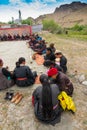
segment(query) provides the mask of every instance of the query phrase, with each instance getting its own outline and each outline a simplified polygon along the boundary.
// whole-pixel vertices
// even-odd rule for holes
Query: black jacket
[[[55,55],[53,53],[49,53],[51,54],[45,56],[44,58],[45,60],[49,60],[54,61],[55,59]]]
[[[60,59],[60,65],[62,68],[64,73],[66,73],[67,69],[67,65],[66,67],[67,64],[67,60],[65,56],[62,56]]]
[[[17,85],[22,87],[23,86],[29,86],[33,84],[34,84],[35,80],[34,76],[33,75],[33,74],[28,66],[19,66],[21,67],[16,67],[14,71],[14,75],[15,79]],[[24,80],[20,80],[24,78],[25,78]]]

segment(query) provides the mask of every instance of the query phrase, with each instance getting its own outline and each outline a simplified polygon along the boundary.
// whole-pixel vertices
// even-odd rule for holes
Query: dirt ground
[[[70,112],[67,111],[62,113],[61,118],[61,122],[57,124],[54,126],[42,124],[42,123],[38,121],[34,115],[34,110],[32,106],[31,99],[32,91],[33,93],[34,89],[39,85],[34,85],[30,87],[26,88],[20,88],[15,85],[15,86],[7,90],[1,91],[0,94],[0,130],[87,130],[87,86],[82,85],[78,82],[77,77],[78,75],[82,74],[86,75],[86,79],[87,77],[87,42],[75,40],[65,39],[59,38],[58,36],[50,34],[43,33],[41,34],[44,38],[44,39],[48,41],[48,43],[50,43],[54,42],[57,49],[62,51],[67,58],[68,60],[68,72],[67,74],[73,83],[74,87],[74,91],[73,98],[76,105],[77,110],[75,114],[74,115]],[[9,70],[13,70],[15,67],[15,63],[18,59],[18,58],[22,56],[26,58],[26,64],[29,65],[32,70],[36,70],[38,73],[38,74],[44,73],[46,72],[46,68],[42,67],[44,66],[38,66],[34,61],[31,65],[31,60],[32,62],[31,55],[34,52],[29,48],[27,47],[26,42],[27,41],[13,41],[11,42],[0,42],[0,58],[2,58],[4,62],[4,66],[9,66]],[[24,97],[20,103],[16,105],[15,104],[5,100],[4,98],[5,96],[5,92],[12,90],[14,91],[14,93],[18,92],[22,93]],[[77,70],[77,75],[75,75],[75,70]]]

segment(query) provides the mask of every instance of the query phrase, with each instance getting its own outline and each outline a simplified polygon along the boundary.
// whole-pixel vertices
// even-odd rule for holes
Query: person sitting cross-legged
[[[53,79],[53,83],[57,84],[59,87],[60,91],[65,91],[68,95],[72,96],[74,88],[72,83],[67,76],[67,75],[59,71],[55,68],[51,68],[48,72],[49,79],[50,77],[52,81]]]
[[[64,73],[68,72],[67,71],[67,58],[61,53],[63,52],[56,52],[55,55],[55,57],[60,59],[60,67],[62,67]]]
[[[51,84],[47,75],[43,74],[40,77],[40,79],[41,85],[37,87],[34,91],[32,95],[32,102],[34,107],[34,111],[37,118],[38,119],[43,122],[49,124],[55,125],[56,123],[60,122],[60,120],[62,109],[60,106],[60,104],[57,97],[58,97],[58,96],[60,92],[58,86],[55,84]]]
[[[9,70],[8,72],[8,69],[4,67],[3,66],[3,61],[4,60],[0,59],[0,90],[3,90],[13,86],[14,84],[13,76]]]
[[[20,57],[18,61],[17,63],[16,61],[16,69],[15,67],[14,71],[13,75],[14,74],[16,84],[21,87],[33,85],[35,81],[35,77],[32,72],[30,68],[24,64],[26,63],[26,62],[24,57]]]
[[[44,57],[45,61],[48,60],[55,61],[55,56],[50,47],[47,47],[46,50],[46,55]]]
[[[53,61],[49,60],[47,60],[42,64],[49,69],[54,68],[58,69],[58,70],[63,72],[63,69],[57,64]]]

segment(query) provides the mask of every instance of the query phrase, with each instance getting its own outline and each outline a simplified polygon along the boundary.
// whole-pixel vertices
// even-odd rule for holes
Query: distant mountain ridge
[[[57,13],[59,11],[65,11],[71,9],[69,10],[75,11],[87,6],[87,4],[85,3],[77,2],[73,2],[70,4],[61,5],[58,9],[58,7],[56,8],[54,13]]]
[[[64,27],[71,27],[75,25],[75,24],[86,25],[87,25],[87,4],[85,3],[77,2],[73,2],[70,4],[61,5],[61,6],[56,8],[54,12],[55,13],[50,14],[42,15],[35,19],[36,23],[42,23],[42,20],[45,19],[52,19],[60,25]]]

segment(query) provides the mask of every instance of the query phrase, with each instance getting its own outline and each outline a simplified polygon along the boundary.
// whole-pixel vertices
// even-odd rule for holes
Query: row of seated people
[[[4,35],[0,35],[0,41],[6,41],[19,40],[29,40],[30,35],[28,34],[25,35],[21,34],[23,35],[15,34],[14,35],[8,34],[6,35],[5,33]]]
[[[41,39],[43,38],[41,37],[37,34],[35,35],[34,33],[32,36],[31,35],[28,43],[31,48],[32,49],[36,52],[40,54],[44,54],[46,51],[46,44],[45,40]]]
[[[67,72],[67,60],[65,56],[60,52],[55,52],[54,54],[50,47],[49,47],[47,48],[46,49],[46,53],[44,57],[44,61],[43,65],[48,68],[51,69],[52,68],[56,68],[57,70],[62,72],[65,73]],[[21,57],[22,58],[19,58],[18,62],[16,64],[16,69],[12,72],[15,72],[13,74],[7,73],[6,72],[9,70],[5,69],[2,69],[3,65],[3,61],[1,60],[0,59],[0,64],[2,72],[5,72],[5,73],[8,79],[9,79],[9,77],[13,79],[13,80],[17,79],[18,73],[16,77],[15,71],[18,70],[20,70],[18,69],[22,67],[20,65],[23,63],[25,66],[25,58]],[[27,70],[28,69],[28,72],[26,73],[30,73],[28,74],[32,75],[31,72],[29,68],[29,67],[25,69]],[[31,85],[29,81],[27,84],[28,86],[30,84]],[[23,85],[24,86],[26,86],[25,82]],[[32,81],[33,80],[32,76],[31,77]],[[20,86],[21,86],[21,84],[17,84]],[[55,60],[58,59],[59,59],[59,61]],[[19,78],[20,76],[21,78],[21,73],[20,74]],[[26,77],[24,75],[22,77]],[[19,71],[21,72],[23,71]]]
[[[44,66],[46,66],[46,67],[50,65],[51,62],[50,61],[54,62],[54,64],[55,62],[57,67],[58,65],[58,69],[63,71],[65,74],[67,71],[67,58],[63,55],[61,51],[56,50],[55,45],[54,47],[54,43],[52,43],[48,46],[50,47],[47,47],[45,42],[42,40],[43,41],[39,40],[41,41],[36,40],[34,37],[31,37],[31,39],[29,43],[30,47],[35,51],[40,54],[44,54]],[[37,53],[33,53],[35,54],[32,56],[33,59],[35,59],[35,55]],[[44,46],[46,47],[39,46],[43,44],[43,46]],[[36,36],[40,37],[37,35],[36,35]]]
[[[68,95],[72,96],[73,92],[73,85],[72,83],[67,76],[67,75],[60,71],[54,67],[52,69],[52,67],[44,74],[40,75],[40,79],[41,85],[37,86],[37,87],[32,94],[32,103],[34,107],[34,111],[37,118],[39,120],[42,122],[49,124],[55,125],[56,123],[60,122],[61,112],[63,111],[60,105],[58,98],[57,98],[61,91],[65,91]],[[37,75],[31,71],[30,67],[26,65],[26,61],[24,57],[20,57],[18,61],[17,63],[16,61],[16,66],[12,73],[6,68],[3,67],[3,61],[4,60],[0,59],[0,90],[2,90],[12,86],[15,84],[20,87],[28,87],[34,84],[35,83],[35,79]]]
[[[29,42],[28,42],[30,47],[36,52],[40,54],[45,54],[44,59],[45,60],[44,65],[47,66],[50,64],[49,60],[52,61],[56,61],[57,65],[58,63],[59,69],[61,69],[65,74],[67,70],[67,58],[60,52],[55,49],[57,48],[55,48],[53,43],[50,44],[48,48],[45,41],[46,40],[42,40],[42,36],[41,38],[38,34],[35,35],[34,33],[30,38]]]

